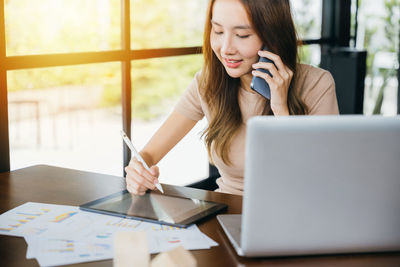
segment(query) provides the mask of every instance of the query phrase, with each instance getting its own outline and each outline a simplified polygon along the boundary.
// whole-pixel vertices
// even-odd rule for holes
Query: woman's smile
[[[225,58],[224,59],[227,67],[232,68],[237,68],[242,64],[243,60],[237,60]]]

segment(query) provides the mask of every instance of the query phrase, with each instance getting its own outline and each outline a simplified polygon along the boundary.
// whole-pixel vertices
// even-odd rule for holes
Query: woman
[[[142,195],[148,189],[154,190],[159,174],[157,163],[192,129],[197,122],[205,116],[209,123],[204,133],[206,146],[211,160],[218,168],[221,176],[217,181],[219,187],[216,191],[237,194],[243,194],[244,156],[244,146],[246,122],[250,117],[258,115],[272,115],[276,116],[293,115],[338,114],[338,109],[334,82],[330,73],[321,69],[298,63],[297,40],[294,24],[292,19],[289,0],[214,0],[209,3],[206,21],[203,46],[204,64],[201,72],[197,73],[172,113],[140,153],[151,168],[149,173],[140,162],[133,158],[126,168],[127,189],[132,193]],[[263,78],[270,86],[271,96],[270,101],[255,92],[249,87],[253,75]],[[257,62],[260,56],[268,58],[276,64]],[[256,70],[260,68],[269,70],[272,76]],[[263,46],[268,47],[268,51],[260,51]]]

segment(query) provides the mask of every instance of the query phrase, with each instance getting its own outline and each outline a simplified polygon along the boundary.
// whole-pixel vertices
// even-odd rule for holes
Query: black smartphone
[[[270,92],[270,88],[267,82],[263,79],[259,77],[253,76],[251,83],[251,89],[252,89],[266,98],[269,99],[271,98]],[[274,63],[273,61],[269,59],[264,57],[260,57],[259,62],[265,62]],[[259,68],[259,69],[256,70],[266,73],[272,77],[271,73],[267,70]],[[264,46],[262,49],[265,50],[266,50]]]

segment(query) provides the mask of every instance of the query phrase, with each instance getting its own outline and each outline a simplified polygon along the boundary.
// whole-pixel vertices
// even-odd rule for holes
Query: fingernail
[[[158,184],[159,182],[158,178],[157,180],[156,178],[154,181],[154,184]]]

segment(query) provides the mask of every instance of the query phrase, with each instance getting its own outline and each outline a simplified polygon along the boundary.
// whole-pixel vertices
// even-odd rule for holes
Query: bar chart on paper
[[[39,211],[34,213],[22,212],[16,212],[11,215],[7,221],[0,221],[0,231],[5,232],[12,232],[24,225],[25,225],[31,222],[46,213],[49,212],[49,209],[40,209]]]
[[[67,213],[63,213],[57,216],[56,217],[52,222],[59,223],[65,220],[78,213],[79,212],[65,212]]]
[[[136,221],[128,219],[124,219],[122,218],[120,219],[107,221],[105,225],[109,227],[123,228],[134,229],[138,227],[142,222],[143,221]]]
[[[28,202],[20,206],[4,213],[0,217],[0,233],[3,234],[15,236],[36,235],[40,235],[48,230],[52,223],[61,222],[67,214],[71,217],[74,213],[74,211],[65,213],[65,207],[56,205],[37,203]],[[66,206],[70,209],[75,210],[75,207]]]

